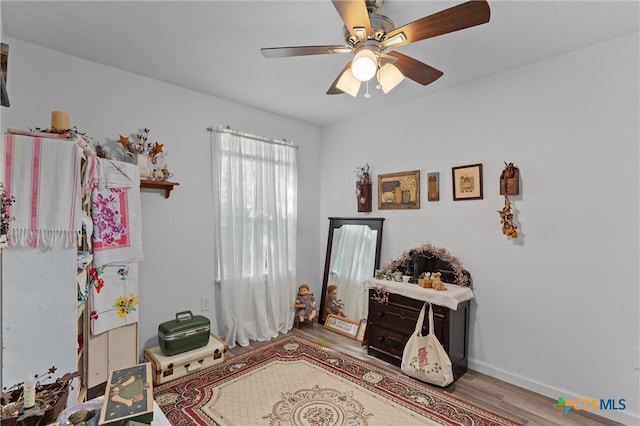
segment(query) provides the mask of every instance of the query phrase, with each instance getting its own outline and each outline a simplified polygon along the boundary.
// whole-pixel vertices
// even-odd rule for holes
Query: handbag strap
[[[424,320],[425,310],[426,307],[429,306],[429,334],[434,334],[434,330],[433,311],[431,304],[425,302],[420,312],[416,325],[415,332],[418,336],[422,337],[421,330],[422,332],[422,325]]]
[[[435,336],[434,329],[433,309],[432,304],[431,303],[429,306],[429,332],[430,334]]]

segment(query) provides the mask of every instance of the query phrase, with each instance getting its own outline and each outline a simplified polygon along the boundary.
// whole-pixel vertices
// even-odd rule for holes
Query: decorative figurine
[[[332,284],[327,287],[327,314],[334,314],[339,315],[343,317],[347,316],[343,308],[344,304],[342,300],[337,298],[337,286]]]
[[[164,180],[164,174],[162,170],[160,169],[155,169],[153,172],[152,176],[154,180]]]
[[[432,288],[435,290],[440,291],[445,291],[447,290],[445,285],[441,280],[441,273],[439,272],[435,272],[431,273],[432,284]]]
[[[297,313],[298,317],[300,323],[304,322],[304,320],[313,321],[317,314],[316,307],[316,303],[314,295],[309,290],[309,286],[306,284],[301,284],[299,287],[297,296],[294,307],[297,309]]]

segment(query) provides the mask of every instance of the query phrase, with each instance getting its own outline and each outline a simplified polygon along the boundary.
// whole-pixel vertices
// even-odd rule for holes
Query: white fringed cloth
[[[6,194],[15,198],[15,203],[7,208],[7,214],[14,219],[10,223],[8,238],[8,246],[55,248],[76,248],[82,224],[81,219],[80,165],[83,152],[76,142],[61,135],[57,140],[53,134],[51,138],[12,134],[5,134],[0,149],[1,166],[0,177],[4,183]]]

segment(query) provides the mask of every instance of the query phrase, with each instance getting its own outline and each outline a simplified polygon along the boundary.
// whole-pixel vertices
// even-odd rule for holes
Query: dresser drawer
[[[412,308],[411,309],[390,304],[372,303],[370,306],[368,319],[370,324],[375,323],[377,326],[384,327],[406,334],[411,334],[415,329],[419,312]]]
[[[399,360],[401,360],[404,348],[409,337],[408,335],[391,330],[386,328],[380,327],[374,324],[369,326],[367,331],[368,335],[368,345],[379,350],[395,357]]]
[[[374,300],[375,294],[374,290],[370,290],[370,298],[369,302],[370,306],[378,305],[387,306],[391,306],[408,311],[415,311],[415,318],[416,320],[425,302],[420,300],[413,299],[392,293],[388,294],[388,303],[380,303]],[[433,308],[434,316],[439,316],[443,317],[447,315],[449,311],[449,308],[433,304]]]

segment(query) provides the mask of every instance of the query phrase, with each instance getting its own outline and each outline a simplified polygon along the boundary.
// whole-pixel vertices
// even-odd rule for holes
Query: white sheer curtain
[[[344,225],[339,228],[334,260],[329,279],[329,284],[335,284],[338,289],[338,295],[345,303],[344,309],[348,317],[357,321],[367,317],[368,310],[367,299],[367,292],[362,283],[373,276],[375,261],[377,231],[371,230],[368,226],[356,225]],[[336,232],[333,237],[336,238]]]
[[[221,316],[227,344],[232,348],[237,344],[247,346],[250,340],[266,341],[291,328],[293,323],[293,307],[296,293],[295,272],[296,258],[297,176],[296,150],[294,146],[235,131],[216,129],[212,143],[214,217],[216,270],[221,287]]]

